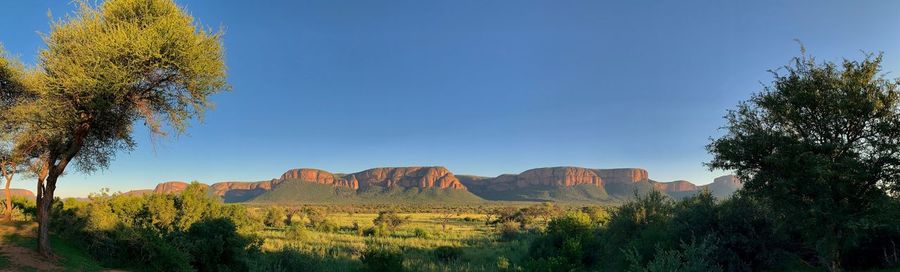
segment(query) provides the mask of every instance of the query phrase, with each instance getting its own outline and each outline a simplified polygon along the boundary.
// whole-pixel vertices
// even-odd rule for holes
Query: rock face
[[[727,175],[715,178],[713,182],[709,184],[700,187],[708,188],[711,191],[717,194],[730,194],[742,188],[744,184],[739,180],[737,176],[733,175]]]
[[[184,182],[180,181],[170,181],[168,182],[164,182],[157,185],[153,191],[155,193],[160,193],[164,194],[171,193],[179,193],[188,187],[189,183]],[[200,184],[205,187],[209,185],[204,184]]]
[[[698,191],[699,187],[690,182],[685,180],[678,180],[671,182],[658,182],[653,184],[655,189],[659,190],[663,192],[681,192]]]
[[[35,198],[35,194],[31,191],[26,189],[20,189],[10,188],[10,193],[12,197],[22,197],[30,199],[34,199]]]
[[[295,169],[289,170],[283,174],[280,179],[283,180],[300,180],[308,182],[338,186],[351,188],[355,189],[359,189],[359,183],[357,182],[339,178],[335,175],[329,172],[316,169],[303,168],[299,169]]]
[[[460,189],[465,190],[466,188],[450,171],[443,167],[391,167],[389,168],[375,168],[347,175],[344,179],[348,185],[366,188],[374,186],[386,187],[423,188],[452,189]]]
[[[339,178],[333,174],[325,171],[314,169],[297,169],[289,170],[281,176],[281,180],[297,179],[304,181],[337,186],[346,187],[354,189],[366,188],[374,186],[387,187],[454,189],[467,189],[450,171],[443,167],[435,166],[437,167],[399,167],[377,168],[370,169],[360,172],[349,174]]]
[[[593,171],[603,179],[605,183],[610,184],[629,184],[649,180],[649,175],[647,170],[638,168],[619,168],[617,169],[593,169]]]
[[[141,196],[152,193],[155,191],[152,189],[141,189],[139,190],[132,190],[122,193],[123,195],[130,196]]]
[[[473,176],[467,176],[465,186],[476,187],[480,190],[493,191],[508,191],[531,187],[571,187],[581,185],[590,185],[599,187],[603,187],[603,179],[591,169],[576,167],[551,167],[547,168],[538,168],[525,171],[517,175],[509,174],[501,175],[495,178],[469,178]]]

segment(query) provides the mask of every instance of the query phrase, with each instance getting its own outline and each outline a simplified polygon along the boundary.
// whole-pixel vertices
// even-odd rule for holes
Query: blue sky
[[[108,169],[88,175],[73,172],[61,179],[57,195],[82,196],[105,187],[115,191],[149,187],[166,180],[251,181],[270,179],[291,168],[308,167],[349,173],[378,166],[443,165],[458,174],[494,175],[520,172],[533,167],[569,165],[595,168],[643,167],[654,180],[686,179],[702,185],[723,172],[709,172],[702,164],[711,158],[704,149],[710,138],[719,135],[725,111],[772,79],[767,70],[781,66],[799,53],[798,39],[819,59],[861,58],[861,51],[884,51],[886,71],[896,78],[900,68],[900,1],[616,1],[326,1],[180,1],[204,25],[225,28],[224,41],[232,91],[212,98],[218,106],[186,135],[150,143],[146,128],[135,130],[140,145],[133,151],[120,153]],[[0,43],[31,65],[42,43],[37,33],[48,31],[48,10],[57,18],[74,9],[67,1],[6,1],[0,9]],[[19,179],[13,186],[33,189],[33,181]]]

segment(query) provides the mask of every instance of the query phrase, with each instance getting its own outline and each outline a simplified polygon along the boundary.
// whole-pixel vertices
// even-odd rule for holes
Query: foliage
[[[235,225],[231,220],[224,218],[215,218],[211,219],[206,219],[192,224],[185,235],[184,241],[191,257],[191,265],[198,271],[246,271],[249,269],[248,262],[248,252],[254,252],[252,240],[237,234]]]
[[[396,212],[392,211],[381,211],[378,215],[372,222],[377,226],[383,225],[387,227],[388,230],[392,231],[396,230],[397,227],[406,222],[409,218],[404,218],[399,216]]]
[[[364,266],[363,265],[365,271],[379,272],[400,271],[404,271],[406,270],[403,265],[403,255],[397,248],[387,245],[376,243],[367,243],[367,246],[360,259]]]
[[[708,148],[715,158],[708,164],[711,168],[735,171],[744,183],[744,193],[772,208],[773,215],[783,221],[791,234],[800,238],[805,250],[816,252],[816,258],[806,260],[811,263],[817,263],[831,270],[841,270],[845,261],[854,260],[857,256],[847,254],[849,249],[859,246],[858,226],[877,224],[873,219],[880,218],[884,210],[879,204],[900,190],[900,145],[900,97],[899,82],[882,76],[882,55],[868,55],[862,60],[844,60],[840,63],[818,62],[804,53],[774,74],[774,81],[747,101],[741,103],[726,115],[725,135],[713,141]]]
[[[464,254],[461,249],[457,247],[447,246],[441,246],[433,249],[433,254],[436,259],[442,262],[449,262],[457,260]]]
[[[269,227],[274,227],[279,228],[285,226],[284,215],[284,211],[280,208],[273,206],[266,209],[266,214],[264,220],[264,224]]]
[[[259,241],[249,233],[260,230],[257,221],[246,218],[249,214],[240,206],[222,204],[207,195],[203,187],[195,181],[179,195],[155,194],[139,197],[117,194],[109,195],[107,191],[92,195],[88,202],[71,199],[56,202],[53,217],[56,232],[85,246],[90,254],[108,266],[153,270],[178,271],[192,270],[209,271],[223,270],[218,264],[226,265],[231,269],[246,270],[251,257],[257,249]]]

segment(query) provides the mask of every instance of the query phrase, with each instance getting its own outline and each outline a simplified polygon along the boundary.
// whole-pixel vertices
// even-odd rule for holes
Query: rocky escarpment
[[[689,196],[708,188],[715,196],[726,197],[742,187],[742,183],[734,176],[725,176],[717,178],[710,184],[698,186],[688,181],[658,182],[651,180],[647,171],[639,168],[596,169],[577,167],[551,167],[531,169],[517,174],[506,174],[495,177],[455,175],[444,167],[430,167],[392,167],[374,168],[350,174],[335,174],[319,169],[303,168],[288,170],[277,179],[255,182],[219,182],[209,186],[209,194],[223,198],[227,202],[241,202],[248,201],[274,190],[287,182],[292,184],[299,183],[293,190],[318,190],[322,194],[330,194],[335,190],[348,194],[370,194],[398,189],[407,192],[411,189],[419,191],[451,189],[451,191],[471,192],[483,198],[491,200],[564,201],[603,201],[613,199],[629,199],[637,193],[642,194],[655,189],[676,197]],[[153,193],[177,193],[183,191],[189,184],[184,182],[174,181],[158,184]],[[280,199],[292,195],[307,195],[312,192],[281,193]]]
[[[164,194],[171,193],[179,193],[183,191],[188,187],[189,183],[181,181],[170,181],[168,182],[164,182],[157,185],[153,191],[155,193],[160,193]],[[209,185],[201,184],[201,186],[207,187]]]
[[[647,170],[638,168],[618,168],[614,169],[591,169],[603,179],[605,183],[610,184],[631,184],[635,183],[649,180],[649,175]]]
[[[569,187],[581,185],[588,185],[598,187],[603,187],[603,179],[591,169],[576,167],[550,167],[546,168],[538,168],[528,170],[516,175],[510,174],[506,174],[493,178],[489,178],[470,176],[465,176],[464,180],[467,186],[478,189],[478,191],[494,191],[498,192],[516,190],[531,187]]]
[[[8,189],[10,190],[11,197],[23,197],[29,199],[35,199],[35,195],[32,191],[25,189],[21,189],[12,188]]]
[[[697,191],[698,187],[692,183],[688,181],[684,180],[679,180],[671,182],[657,182],[653,184],[655,189],[659,190],[663,192],[680,192]]]
[[[382,187],[387,187],[453,189],[467,189],[450,171],[443,167],[387,167],[385,168],[375,168],[338,177],[328,172],[315,169],[297,169],[289,170],[281,176],[281,180],[287,180],[294,179],[321,184],[325,184],[355,189],[366,188],[375,186]]]
[[[719,195],[720,194],[731,194],[743,187],[743,183],[737,176],[733,175],[727,175],[715,178],[713,182],[699,187],[703,188],[707,188],[715,194]]]

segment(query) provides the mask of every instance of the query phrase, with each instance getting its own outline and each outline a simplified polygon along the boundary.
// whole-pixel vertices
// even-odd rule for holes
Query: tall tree
[[[214,32],[196,24],[188,13],[171,0],[108,0],[96,7],[85,1],[78,1],[78,11],[51,24],[50,32],[43,37],[47,48],[40,51],[39,63],[33,73],[35,84],[29,86],[40,96],[36,101],[19,107],[28,125],[26,129],[30,139],[41,139],[41,150],[36,157],[41,161],[46,179],[38,179],[38,249],[45,256],[51,256],[48,237],[50,210],[58,180],[72,162],[79,170],[87,173],[106,167],[117,150],[134,148],[135,143],[132,137],[133,123],[143,121],[153,135],[166,135],[166,131],[184,132],[193,117],[202,118],[203,113],[210,105],[208,96],[227,89],[226,76],[220,32]]]
[[[844,60],[840,63],[824,62],[818,63],[802,49],[802,55],[783,68],[773,72],[774,81],[726,115],[726,134],[706,147],[715,156],[708,166],[715,169],[734,170],[745,183],[743,188],[747,194],[769,204],[784,224],[800,230],[809,248],[817,252],[819,261],[831,271],[841,270],[842,249],[847,247],[855,226],[865,223],[866,218],[877,212],[876,203],[898,188],[900,181],[900,96],[897,80],[885,79],[881,71],[882,55],[868,55],[862,60]]]
[[[8,56],[2,46],[0,46],[0,173],[5,180],[4,194],[5,196],[5,213],[7,221],[11,221],[12,217],[12,202],[10,188],[14,176],[19,170],[23,157],[16,150],[15,140],[20,127],[15,121],[13,107],[21,103],[24,103],[30,95],[23,83],[24,69],[22,64]]]

